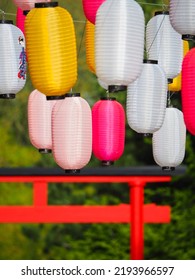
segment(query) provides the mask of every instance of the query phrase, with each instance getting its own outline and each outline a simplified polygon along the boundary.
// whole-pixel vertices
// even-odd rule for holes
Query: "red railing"
[[[152,204],[144,205],[144,188],[147,183],[167,182],[171,182],[171,175],[162,176],[158,175],[152,176],[151,175],[145,176],[117,174],[114,172],[107,175],[91,175],[87,173],[83,175],[65,175],[61,173],[56,175],[55,172],[51,172],[49,176],[43,172],[37,175],[32,172],[21,172],[17,175],[11,170],[0,169],[0,182],[14,182],[33,183],[33,205],[26,206],[0,206],[0,223],[131,223],[130,242],[130,251],[131,259],[143,259],[144,255],[144,223],[169,223],[171,210],[169,206],[159,206]],[[101,206],[71,205],[72,206],[56,205],[48,205],[48,183],[53,183],[66,183],[70,182],[75,183],[127,183],[130,188],[130,204],[126,204]]]

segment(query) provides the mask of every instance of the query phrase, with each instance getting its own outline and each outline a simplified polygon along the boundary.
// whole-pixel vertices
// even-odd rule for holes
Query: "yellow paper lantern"
[[[181,91],[181,71],[180,74],[178,76],[174,78],[172,83],[170,84],[168,84],[168,90],[174,92]],[[188,41],[183,41],[183,57],[185,57],[185,56],[189,50],[189,45]]]
[[[63,8],[59,7],[57,2],[46,3],[36,3],[34,8],[27,15],[25,23],[25,32],[27,44],[27,55],[29,67],[29,70],[32,82],[35,88],[46,95],[48,99],[54,99],[68,92],[75,84],[77,77],[77,66],[76,43],[74,26],[72,18],[68,11]]]
[[[85,41],[86,47],[86,61],[89,68],[92,73],[95,73],[95,25],[93,24],[89,21],[87,21],[86,24],[86,37]]]

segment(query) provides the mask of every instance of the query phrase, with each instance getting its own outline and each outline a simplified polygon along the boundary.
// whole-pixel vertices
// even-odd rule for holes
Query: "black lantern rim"
[[[165,166],[161,168],[163,169],[161,170],[166,171],[170,171],[170,172],[175,170],[175,167],[167,166]]]
[[[108,87],[108,91],[111,93],[122,91],[126,91],[127,90],[127,86],[125,85],[109,85]]]
[[[195,41],[195,35],[187,34],[183,34],[182,36],[182,40],[191,41]]]
[[[13,24],[13,21],[11,20],[0,20],[0,23],[3,24]]]
[[[65,93],[65,98],[68,97],[80,97],[80,93],[67,93],[66,95]]]
[[[159,15],[169,15],[169,11],[156,11],[154,15],[154,16]]]
[[[17,96],[16,95],[12,93],[10,94],[0,94],[0,99],[13,99]]]
[[[65,172],[67,174],[79,174],[80,173],[80,169],[66,169]]]
[[[31,11],[29,10],[24,10],[23,13],[24,17],[25,16]]]
[[[43,149],[39,149],[39,152],[42,154],[47,154],[52,152],[52,150],[50,149],[45,149],[47,148]]]
[[[35,3],[35,8],[44,8],[53,7],[57,7],[58,6],[58,2],[42,2],[38,3]]]
[[[106,100],[115,101],[117,99],[114,97],[103,97],[99,99],[102,100]]]
[[[158,61],[156,60],[151,60],[145,59],[144,58],[143,63],[152,64],[158,64]]]
[[[61,100],[65,98],[65,95],[60,95],[62,96],[46,96],[46,99],[49,100]]]
[[[101,165],[105,167],[108,166],[110,166],[114,164],[114,161],[109,161],[103,160],[102,162],[101,160]]]

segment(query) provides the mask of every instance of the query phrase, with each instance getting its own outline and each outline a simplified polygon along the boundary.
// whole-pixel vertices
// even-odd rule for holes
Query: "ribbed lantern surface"
[[[153,154],[155,162],[165,170],[174,170],[175,167],[181,164],[184,158],[185,154],[186,130],[183,117],[183,113],[179,110],[175,108],[167,108],[166,110],[165,119],[162,126],[158,131],[153,134],[152,147],[153,145]]]
[[[92,123],[91,110],[89,104],[78,94],[66,94],[65,100],[57,101],[52,114],[52,126],[53,148],[53,152],[54,158],[57,164],[68,172],[77,172],[86,165],[87,165],[91,157],[92,149]]]
[[[87,21],[86,26],[86,36],[85,40],[86,50],[86,61],[88,66],[91,71],[91,72],[95,73],[95,26],[91,22]]]
[[[53,108],[56,102],[55,100],[51,101],[46,101],[46,96],[37,90],[35,90],[29,95],[28,104],[28,121],[29,137],[32,144],[35,147],[42,153],[46,153],[51,152],[52,148],[52,133],[51,129],[52,113]]]
[[[16,25],[24,34],[24,24],[26,16],[24,15],[22,10],[19,8],[17,8],[16,21]]]
[[[26,80],[26,62],[25,41],[24,34],[18,27],[14,26],[12,21],[0,21],[0,98],[6,98],[8,99],[15,98],[16,93],[17,93],[24,87]]]
[[[135,80],[141,72],[142,66],[144,47],[144,37],[145,23],[143,11],[139,4],[133,0],[106,0],[99,8],[96,15],[95,40],[95,54],[96,74],[99,79],[106,84],[107,84],[110,92],[122,90],[126,89],[127,85]]]
[[[180,73],[181,69],[182,62],[183,56],[183,42],[180,34],[175,31],[171,25],[169,17],[169,12],[164,12],[160,11],[155,13],[155,16],[151,18],[147,25],[146,30],[146,49],[148,54],[148,58],[152,60],[158,60],[158,64],[163,68],[165,72],[167,77],[170,81]]]
[[[21,8],[23,10],[31,10],[33,7],[34,9],[35,3],[40,3],[49,2],[52,0],[13,0],[13,1],[17,7]]]
[[[195,4],[194,0],[187,0],[189,1],[183,0],[170,0],[169,6],[170,16],[170,20],[173,27],[176,31],[182,35],[183,35],[182,38],[187,40],[190,39],[194,39],[195,37],[195,26],[194,22],[195,14]]]
[[[182,97],[182,109],[184,116],[184,120],[188,131],[193,135],[195,135],[195,66],[195,48],[192,48],[187,54],[184,59],[183,61],[182,68],[182,89],[181,93]]]
[[[91,23],[95,24],[96,14],[99,7],[105,0],[82,0],[83,7],[84,13],[86,17]]]
[[[49,3],[35,4],[36,8],[32,9],[28,14],[25,21],[25,32],[27,43],[27,48],[28,62],[31,79],[34,87],[46,95],[48,99],[63,95],[75,84],[77,77],[77,69],[76,46],[74,27],[72,18],[68,11],[58,6],[58,2],[53,2]]]
[[[125,135],[125,113],[123,108],[121,104],[114,99],[116,98],[103,98],[95,103],[92,109],[93,134],[93,152],[95,156],[101,161],[102,161],[102,165],[111,165],[115,161],[119,159],[123,153],[124,149]]]
[[[172,83],[168,84],[168,90],[171,91],[176,92],[181,91],[181,82],[182,78],[181,80],[182,73],[180,71],[179,75],[174,78]],[[183,59],[188,52],[189,50],[189,45],[188,41],[183,41]]]
[[[143,133],[145,134],[149,133],[153,133],[161,127],[163,123],[165,114],[167,97],[167,81],[166,76],[164,72],[161,67],[157,64],[157,61],[145,60],[143,65],[143,69],[138,79],[128,86],[127,95],[127,118],[129,126],[134,130],[139,133]]]

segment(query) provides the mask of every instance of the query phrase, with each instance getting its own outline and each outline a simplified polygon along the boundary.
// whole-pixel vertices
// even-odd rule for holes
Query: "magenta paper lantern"
[[[99,7],[105,0],[82,0],[84,13],[86,17],[91,23],[95,24],[96,14]]]
[[[16,25],[24,34],[24,24],[26,16],[24,15],[22,9],[18,8],[17,7],[16,21]]]
[[[92,122],[91,109],[89,105],[86,100],[81,97],[79,93],[70,94],[70,93],[65,95],[65,99],[57,102],[52,113],[52,135],[53,155],[56,162],[59,166],[69,173],[78,173],[80,169],[87,165],[91,157],[92,149]]]
[[[93,138],[93,152],[95,156],[101,161],[103,165],[107,166],[113,164],[113,162],[119,159],[123,153],[124,149],[125,135],[125,113],[123,108],[121,104],[117,102],[115,98],[102,98],[97,102],[96,102],[92,109]]]
[[[13,1],[17,7],[23,10],[23,11],[30,10],[33,8],[34,8],[35,4],[36,3],[43,2],[43,3],[52,1],[50,0],[13,0]]]
[[[42,93],[37,90],[34,90],[30,95],[28,101],[28,119],[29,137],[32,144],[35,147],[42,153],[47,153],[51,152],[52,148],[52,142],[51,121],[52,111],[54,106],[57,100],[53,100],[47,101],[46,96]]]
[[[184,119],[186,126],[187,130],[193,135],[195,135],[195,48],[192,48],[187,54],[184,58],[182,68],[182,92],[181,90],[182,98],[182,110],[184,115]]]

